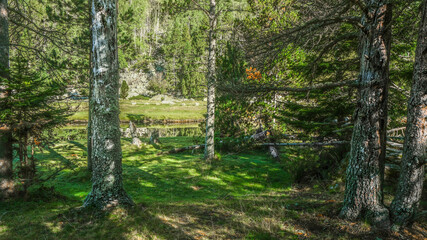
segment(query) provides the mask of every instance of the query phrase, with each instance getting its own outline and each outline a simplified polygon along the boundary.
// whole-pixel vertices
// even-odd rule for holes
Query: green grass
[[[206,111],[206,103],[199,101],[187,101],[177,102],[173,105],[167,104],[163,104],[159,102],[144,100],[120,100],[120,117],[121,121],[134,120],[202,120]],[[88,102],[76,102],[71,104],[78,109],[69,119],[72,120],[86,121],[88,118]],[[134,105],[131,103],[137,103]]]
[[[174,138],[161,138],[162,145],[158,149],[148,144],[139,149],[130,144],[130,139],[123,139],[123,164],[125,184],[128,193],[138,202],[151,202],[192,201],[196,199],[214,199],[226,195],[239,196],[256,192],[279,190],[290,185],[290,175],[283,170],[279,164],[271,162],[265,154],[257,152],[237,155],[225,155],[222,160],[208,165],[203,161],[201,153],[191,154],[191,152],[171,155],[156,155],[163,149],[169,149],[173,147],[187,146],[193,144],[192,138],[186,137],[178,137]],[[69,161],[75,163],[77,169],[64,171],[64,173],[57,177],[55,182],[50,183],[62,194],[69,198],[82,201],[90,189],[89,178],[86,173],[85,164],[87,154],[85,145],[86,141],[72,141],[59,144],[37,156],[45,166]]]
[[[201,138],[179,137],[175,138],[162,138],[160,146],[145,145],[140,149],[131,145],[129,139],[122,139],[123,157],[123,172],[125,188],[136,203],[136,207],[129,209],[118,208],[109,212],[99,213],[79,208],[91,187],[90,176],[85,167],[87,154],[85,141],[73,141],[59,143],[42,153],[37,153],[37,157],[40,161],[39,171],[46,176],[52,172],[54,167],[70,162],[74,167],[63,172],[54,179],[47,182],[42,190],[33,190],[28,201],[18,200],[0,203],[0,239],[248,239],[374,239],[378,237],[384,238],[371,230],[367,224],[345,222],[336,217],[339,210],[342,193],[327,193],[328,185],[321,183],[314,188],[296,186],[291,184],[291,176],[281,164],[272,160],[264,151],[251,151],[238,154],[224,154],[220,159],[209,164],[202,160],[202,152],[166,155],[158,156],[157,153],[175,147],[186,146],[201,142]]]

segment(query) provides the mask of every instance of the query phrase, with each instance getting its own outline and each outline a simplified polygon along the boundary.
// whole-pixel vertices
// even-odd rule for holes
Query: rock
[[[123,137],[128,138],[132,137],[131,136],[131,132],[129,128],[126,129],[126,130],[122,132]]]
[[[269,152],[270,154],[273,158],[274,159],[278,161],[280,161],[280,154],[278,150],[273,146],[269,146]]]
[[[121,82],[126,81],[129,86],[129,89],[128,98],[141,95],[149,95],[153,93],[147,89],[148,83],[152,77],[154,77],[155,73],[147,73],[139,71],[127,70],[125,70],[120,72],[120,78]]]
[[[199,106],[201,104],[197,102],[196,101],[195,106]]]
[[[137,129],[135,125],[131,120],[129,123],[129,126],[130,134],[132,138],[137,137],[136,135],[136,131]]]
[[[130,103],[133,105],[134,105],[138,104],[135,102]]]
[[[140,148],[143,144],[141,140],[139,138],[135,137],[132,139],[132,144]]]
[[[159,130],[155,129],[157,130],[154,130],[151,134],[149,142],[151,144],[158,144],[160,143],[159,138]]]
[[[168,104],[173,105],[176,103],[172,101],[165,101],[167,100],[160,102],[163,104]]]
[[[184,103],[180,104],[183,106],[186,106],[186,104]]]
[[[204,98],[203,101],[206,102],[207,100],[207,98]]]

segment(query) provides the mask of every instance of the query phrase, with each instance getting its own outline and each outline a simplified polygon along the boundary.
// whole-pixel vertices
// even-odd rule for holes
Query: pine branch
[[[252,88],[245,86],[222,87],[220,85],[219,89],[228,91],[231,90],[235,90],[236,92],[245,93],[257,93],[277,91],[286,92],[306,92],[314,90],[323,90],[330,89],[338,87],[346,86],[355,87],[361,86],[358,81],[352,80],[348,81],[338,82],[316,84],[306,87],[274,87],[276,86],[271,87],[267,86],[253,87]]]

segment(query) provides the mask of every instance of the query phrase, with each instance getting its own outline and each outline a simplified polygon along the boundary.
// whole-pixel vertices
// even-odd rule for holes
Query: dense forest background
[[[344,119],[351,119],[356,95],[354,88],[343,87],[335,89],[296,93],[277,89],[278,86],[299,86],[334,81],[347,81],[358,78],[358,30],[351,25],[338,23],[329,31],[321,33],[314,29],[311,37],[304,32],[299,32],[289,38],[295,39],[294,46],[287,46],[286,41],[279,40],[282,29],[302,21],[305,9],[294,9],[293,2],[257,2],[223,2],[225,8],[234,9],[221,15],[216,33],[218,39],[217,66],[219,72],[218,81],[220,85],[221,105],[226,106],[227,95],[231,90],[238,91],[241,83],[256,87],[251,94],[242,93],[235,99],[242,99],[241,104],[247,103],[247,98],[254,100],[246,108],[257,109],[261,118],[268,118],[275,114],[279,125],[311,126],[312,132],[321,129],[337,130],[343,123]],[[165,93],[178,97],[202,99],[206,97],[207,34],[208,22],[202,11],[190,10],[175,3],[136,0],[119,2],[118,31],[119,57],[121,81],[125,81],[130,88],[126,98],[143,98]],[[75,91],[83,97],[88,97],[89,67],[89,48],[90,44],[88,2],[80,1],[58,1],[22,3],[13,0],[10,4],[32,16],[28,18],[17,12],[11,12],[11,26],[15,34],[11,38],[12,55],[35,54],[31,56],[51,79],[60,79],[69,87],[68,93]],[[401,126],[406,111],[404,103],[409,93],[416,44],[417,20],[412,14],[419,4],[418,0],[407,3],[396,2],[396,9],[402,9],[401,14],[394,16],[392,59],[390,67],[391,86],[390,101],[390,128]],[[251,71],[260,74],[261,83],[245,77]],[[271,104],[261,100],[275,96]],[[274,38],[266,45],[260,39]],[[263,102],[269,106],[256,106],[255,102]]]

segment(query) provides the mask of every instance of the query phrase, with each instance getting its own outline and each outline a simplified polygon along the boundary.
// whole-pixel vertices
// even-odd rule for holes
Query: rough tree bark
[[[401,170],[396,195],[390,207],[391,217],[392,223],[398,228],[412,224],[421,199],[424,179],[424,165],[427,157],[426,153],[427,147],[427,131],[426,127],[427,113],[427,4],[425,0],[422,6],[422,12],[416,54],[413,78],[413,83],[408,104],[407,125],[406,130],[404,147],[401,165]]]
[[[0,199],[9,197],[13,194],[14,190],[14,185],[12,177],[13,175],[12,160],[13,162],[12,140],[11,132],[8,126],[0,122]],[[9,67],[9,46],[8,13],[8,9],[7,11],[8,4],[7,0],[0,0],[0,77],[7,78],[8,74],[7,70]],[[6,97],[7,93],[4,86],[0,86],[0,99]]]
[[[387,0],[364,0],[365,10],[361,22],[364,28],[361,33],[361,46],[360,57],[361,61],[360,72],[360,83],[358,101],[355,114],[355,121],[351,144],[351,156],[347,172],[344,204],[340,216],[349,220],[355,220],[359,218],[365,218],[377,227],[388,228],[390,224],[388,211],[383,204],[383,190],[384,166],[386,143],[387,105],[389,78],[389,63],[391,36],[390,24],[392,15],[391,6]]]
[[[87,197],[84,203],[84,207],[94,207],[99,209],[103,209],[120,205],[133,205],[133,202],[123,188],[122,175],[122,155],[120,139],[119,104],[119,86],[117,32],[117,0],[91,0],[92,30],[92,61],[91,97],[89,101],[89,107],[91,114],[91,129],[92,149],[91,153],[92,169],[92,190]]]
[[[206,139],[205,144],[206,144],[204,156],[207,161],[213,160],[215,152],[214,147],[214,140],[215,130],[214,126],[215,120],[215,103],[216,81],[216,76],[215,72],[216,64],[216,36],[215,32],[217,23],[216,4],[216,0],[210,0],[210,7],[208,16],[209,20],[209,35],[208,39],[209,43],[208,65],[207,82],[208,93],[207,102],[207,108],[206,131]]]
[[[92,131],[91,114],[89,110],[88,119],[89,119],[87,129],[87,135],[88,133],[87,142],[87,155],[88,153],[87,160],[87,164],[88,170],[91,174],[93,169],[92,166],[92,162],[91,158],[92,154]],[[89,84],[89,99],[91,99],[92,95],[92,91],[91,89],[92,87],[90,82]]]
[[[88,157],[87,162],[88,171],[92,174],[92,163],[91,159],[92,151],[92,135],[91,128],[92,130],[91,123],[91,113],[89,110],[88,119],[89,119],[87,129],[88,138],[87,139],[87,153]],[[93,76],[92,54],[92,50],[90,50],[89,53],[89,99],[93,98],[92,97],[92,82],[91,80]],[[89,11],[90,15],[89,20],[90,38],[91,44],[92,42],[92,13],[91,6],[89,3]]]

